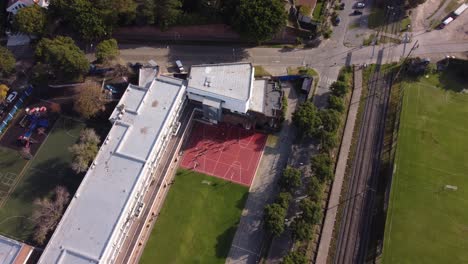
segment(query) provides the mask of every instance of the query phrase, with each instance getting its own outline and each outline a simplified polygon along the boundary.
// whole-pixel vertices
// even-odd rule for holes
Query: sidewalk
[[[354,69],[354,88],[351,100],[344,133],[335,172],[335,178],[328,203],[325,219],[322,229],[317,255],[316,262],[314,263],[322,264],[326,264],[329,253],[330,244],[333,236],[333,231],[337,213],[344,178],[345,174],[348,157],[351,146],[354,129],[362,90],[362,69]]]

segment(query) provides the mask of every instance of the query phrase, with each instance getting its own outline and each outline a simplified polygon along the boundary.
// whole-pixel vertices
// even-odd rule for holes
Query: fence
[[[8,124],[13,118],[16,113],[21,107],[26,99],[32,94],[33,87],[31,84],[23,93],[16,103],[4,119],[0,125],[0,134],[1,134]]]

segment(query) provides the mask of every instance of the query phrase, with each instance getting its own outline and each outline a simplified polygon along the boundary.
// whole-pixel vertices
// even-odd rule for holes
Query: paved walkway
[[[342,187],[345,174],[348,157],[351,146],[354,129],[362,90],[362,69],[356,69],[354,72],[354,87],[344,133],[335,172],[335,180],[334,180],[326,213],[324,225],[323,224],[316,262],[318,264],[326,264],[333,233]]]
[[[264,244],[266,233],[263,224],[263,212],[265,204],[272,202],[277,191],[277,182],[288,159],[293,139],[291,135],[295,134],[294,128],[291,123],[291,116],[296,107],[296,96],[293,89],[288,89],[294,93],[288,93],[288,109],[285,122],[280,133],[273,136],[268,140],[264,150],[264,154],[253,182],[250,191],[241,219],[234,238],[231,247],[226,263],[229,264],[239,263],[250,264],[258,263]],[[274,138],[277,140],[270,140]]]

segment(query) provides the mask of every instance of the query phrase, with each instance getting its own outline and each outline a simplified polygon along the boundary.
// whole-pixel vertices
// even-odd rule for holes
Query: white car
[[[356,8],[364,8],[365,6],[365,4],[361,2],[357,2],[356,4]]]
[[[12,103],[17,96],[18,94],[18,92],[14,91],[12,92],[7,96],[6,101],[8,103]]]

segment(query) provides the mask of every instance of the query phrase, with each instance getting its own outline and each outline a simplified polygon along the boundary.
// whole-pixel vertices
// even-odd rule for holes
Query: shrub
[[[334,110],[340,113],[343,113],[345,109],[344,101],[342,98],[335,95],[330,95],[328,99],[329,106],[329,110],[330,109]]]
[[[284,231],[284,225],[286,214],[286,210],[280,205],[276,203],[274,203],[266,206],[264,210],[264,215],[265,227],[272,235],[277,236],[281,235]]]

